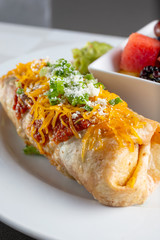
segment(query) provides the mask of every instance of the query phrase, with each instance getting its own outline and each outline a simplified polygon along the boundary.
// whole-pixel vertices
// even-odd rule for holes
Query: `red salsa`
[[[71,137],[74,135],[69,125],[69,120],[67,116],[66,115],[62,117],[63,120],[68,127],[64,126],[61,122],[59,116],[57,119],[55,127],[53,128],[51,124],[50,124],[48,128],[49,130],[49,134],[46,134],[44,130],[43,131],[43,135],[44,133],[45,140],[44,145],[49,139],[49,135],[53,140],[56,144],[57,144],[61,142],[66,141]],[[21,119],[22,115],[28,111],[33,103],[31,99],[26,95],[24,93],[20,95],[16,95],[18,94],[15,91],[14,101],[13,110],[15,110],[17,119]],[[88,128],[91,124],[89,120],[81,119],[83,117],[79,113],[75,119],[72,119],[73,123],[74,126],[77,132],[81,131]],[[35,130],[34,137],[37,142],[41,142],[42,141],[42,137],[38,130],[41,126],[42,124],[42,120],[35,120],[34,125],[33,123]]]
[[[21,119],[22,115],[22,114],[26,113],[27,110],[31,108],[29,107],[33,104],[31,99],[29,98],[28,97],[26,94],[17,95],[17,94],[15,91],[14,100],[13,110],[15,110],[17,119]]]
[[[69,120],[67,116],[62,116],[63,120],[68,126],[69,127],[64,126],[61,122],[58,116],[55,127],[53,128],[51,124],[49,126],[49,135],[45,133],[44,129],[43,131],[44,137],[45,135],[45,140],[44,144],[49,141],[49,136],[51,137],[56,144],[69,140],[70,137],[74,136],[74,134],[71,129],[69,125]],[[73,124],[77,132],[81,131],[88,128],[91,124],[89,120],[87,120],[83,119],[78,121],[78,119],[82,118],[82,116],[80,115],[75,119],[73,119]],[[43,139],[42,138],[41,135],[38,130],[41,126],[42,125],[42,121],[41,120],[37,120],[34,122],[34,126],[36,130],[34,137],[38,143],[39,142]]]
[[[64,126],[61,122],[59,118],[57,120],[56,125],[53,130],[53,139],[55,143],[64,142],[62,141],[67,141],[70,137],[74,135],[70,127],[69,126],[69,120],[67,116],[62,116],[63,120],[68,126],[69,127]],[[87,120],[83,119],[78,121],[78,119],[80,119],[83,117],[79,114],[76,119],[73,119],[73,124],[77,132],[81,131],[88,128],[91,124],[89,120]]]

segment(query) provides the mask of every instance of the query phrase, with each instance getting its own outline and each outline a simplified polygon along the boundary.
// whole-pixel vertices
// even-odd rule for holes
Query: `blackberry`
[[[160,68],[155,66],[148,66],[144,67],[140,74],[140,78],[146,79],[157,82],[158,83],[160,83]]]

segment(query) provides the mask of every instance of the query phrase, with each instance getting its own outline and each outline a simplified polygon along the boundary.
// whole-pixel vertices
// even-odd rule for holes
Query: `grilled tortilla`
[[[45,76],[39,76],[40,70],[45,66],[46,62],[34,63],[35,70],[32,63],[22,64],[0,79],[0,101],[4,109],[8,116],[14,124],[19,135],[27,144],[31,144],[38,149],[43,155],[47,157],[54,166],[63,173],[73,178],[79,183],[83,185],[100,203],[110,206],[128,206],[136,204],[142,204],[157,185],[160,179],[160,127],[159,123],[145,118],[137,114],[128,108],[126,103],[120,101],[117,105],[111,105],[112,101],[106,105],[106,114],[100,115],[100,103],[96,111],[96,104],[91,112],[87,112],[83,107],[82,112],[77,111],[77,106],[71,106],[71,110],[64,113],[64,105],[68,107],[68,102],[52,105],[46,101],[44,105],[38,108],[38,102],[43,102],[38,99],[42,97],[38,89],[46,85],[41,84],[45,80]],[[44,117],[37,115],[36,109],[43,109],[50,108]],[[109,98],[118,99],[117,95],[111,95],[108,91],[100,89],[105,92],[101,93],[101,100],[106,93]],[[21,94],[17,94],[17,82],[20,81],[24,90]],[[79,129],[76,124],[77,118],[82,121]],[[46,117],[52,121],[52,126],[46,123]],[[94,96],[91,101],[98,101],[100,97],[100,92],[98,98]],[[35,81],[42,81],[40,84],[34,85]],[[61,136],[56,138],[57,130]],[[53,125],[53,121],[56,114],[57,118]],[[25,108],[19,108],[14,104],[19,104],[19,106]],[[119,110],[121,117],[116,115]],[[125,127],[127,129],[122,129],[123,122]],[[72,117],[72,126],[69,118]],[[55,113],[51,116],[53,108]],[[95,109],[95,114],[90,115]],[[74,112],[79,112],[73,117]],[[63,112],[58,111],[63,108]],[[34,94],[36,90],[38,95]],[[99,119],[96,118],[99,113]],[[48,95],[44,95],[46,99]],[[67,116],[66,120],[63,116]],[[73,132],[76,131],[77,135]]]

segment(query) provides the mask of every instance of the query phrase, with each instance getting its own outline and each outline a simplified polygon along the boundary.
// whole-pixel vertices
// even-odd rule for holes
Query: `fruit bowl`
[[[160,83],[158,83],[140,78],[135,76],[127,75],[119,72],[120,60],[122,52],[128,40],[127,39],[115,48],[111,50],[107,53],[89,65],[89,71],[105,85],[108,90],[117,94],[124,100],[127,102],[130,108],[142,115],[149,118],[160,122],[160,110],[159,106],[160,92]],[[150,37],[155,37],[154,31],[154,27],[157,21],[155,20],[148,24],[137,32]]]

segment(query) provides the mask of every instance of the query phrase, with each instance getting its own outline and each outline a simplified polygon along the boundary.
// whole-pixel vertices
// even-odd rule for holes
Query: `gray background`
[[[134,32],[145,25],[149,22],[155,19],[160,19],[160,0],[95,0],[32,0],[0,0],[0,21],[3,22],[31,25],[45,27],[66,29],[105,34],[109,35],[128,36],[132,32]],[[16,231],[2,223],[0,223],[0,240],[31,240],[32,238],[26,236]]]
[[[111,35],[128,36],[132,32],[137,30],[151,21],[160,18],[160,0],[90,0],[0,0],[0,21],[5,22],[39,26],[50,27],[91,32],[95,33],[99,33]]]

